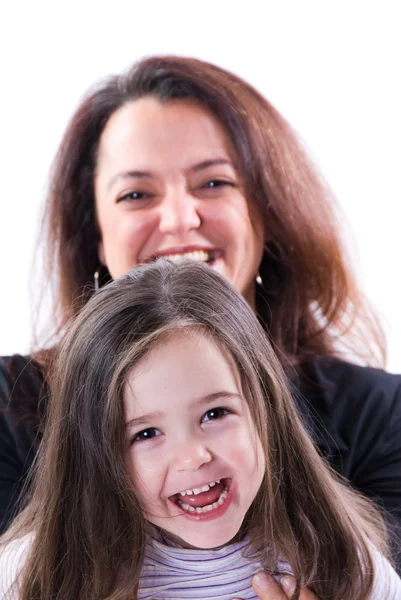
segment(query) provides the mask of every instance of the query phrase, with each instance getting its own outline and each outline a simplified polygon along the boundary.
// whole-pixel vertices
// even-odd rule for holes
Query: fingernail
[[[263,589],[267,588],[269,585],[270,581],[267,575],[263,572],[258,572],[253,578],[253,583],[259,587]]]
[[[296,586],[296,583],[294,578],[290,576],[285,576],[281,579],[280,583],[286,594],[293,594],[295,590]]]

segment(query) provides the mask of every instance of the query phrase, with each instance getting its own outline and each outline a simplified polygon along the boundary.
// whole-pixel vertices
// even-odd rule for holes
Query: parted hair
[[[149,95],[165,103],[186,98],[197,102],[217,118],[231,141],[249,201],[257,207],[265,228],[265,248],[260,270],[263,286],[257,286],[256,307],[262,324],[269,333],[283,365],[306,365],[318,356],[339,354],[339,340],[365,363],[380,363],[384,356],[384,344],[379,324],[356,282],[340,233],[343,223],[336,202],[302,144],[288,123],[262,95],[238,76],[212,64],[197,59],[177,56],[154,56],[139,61],[122,74],[108,77],[90,90],[79,105],[65,132],[51,172],[48,196],[40,238],[45,245],[45,285],[53,289],[53,308],[46,340],[36,336],[36,351],[57,340],[70,319],[75,317],[93,294],[93,275],[99,268],[98,245],[101,237],[96,216],[94,182],[100,137],[111,115],[126,103]],[[100,282],[106,282],[111,278],[106,267],[100,267]],[[37,352],[38,361],[46,364],[46,353]],[[41,295],[37,308],[45,305]]]
[[[370,553],[371,543],[386,554],[385,530],[381,518],[369,502],[345,486],[319,456],[301,422],[287,387],[287,379],[262,327],[244,299],[226,280],[208,266],[190,261],[175,264],[167,260],[159,260],[153,264],[140,267],[100,289],[85,306],[69,328],[59,348],[51,373],[52,394],[44,437],[35,467],[36,472],[29,503],[7,533],[3,542],[34,532],[32,548],[22,574],[21,600],[135,600],[142,566],[147,525],[126,466],[127,439],[124,424],[123,390],[130,371],[168,336],[190,332],[207,336],[228,352],[238,370],[242,389],[263,447],[266,465],[263,481],[240,531],[269,572],[274,572],[279,555],[290,562],[299,586],[307,585],[323,600],[368,600],[375,572]]]

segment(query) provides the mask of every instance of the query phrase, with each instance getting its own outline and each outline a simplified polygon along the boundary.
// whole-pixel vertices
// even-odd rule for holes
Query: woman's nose
[[[163,200],[160,206],[160,219],[159,224],[160,232],[166,235],[177,235],[181,236],[186,233],[200,226],[201,220],[197,210],[197,199],[193,198],[188,192],[173,190]]]
[[[180,443],[175,443],[172,450],[171,461],[171,465],[174,470],[178,472],[183,471],[196,471],[203,465],[211,462],[213,458],[212,454],[205,444],[192,438]]]

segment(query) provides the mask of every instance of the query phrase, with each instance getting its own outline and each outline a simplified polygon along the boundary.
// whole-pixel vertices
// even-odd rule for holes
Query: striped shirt
[[[183,549],[157,540],[149,540],[145,552],[145,558],[138,596],[138,600],[181,600],[232,600],[238,597],[248,600],[258,600],[251,586],[251,577],[260,570],[260,563],[245,552],[247,541],[228,545],[214,550]],[[19,600],[18,580],[31,546],[33,535],[27,535],[0,547],[0,600]],[[401,580],[388,562],[373,546],[372,555],[375,567],[375,580],[371,600],[401,600]],[[281,560],[276,569],[280,572],[289,572],[288,563]]]
[[[139,600],[167,599],[184,600],[198,599],[205,600],[231,600],[237,597],[246,600],[253,600],[258,598],[253,590],[251,583],[252,576],[261,570],[261,565],[258,560],[244,553],[248,544],[247,540],[210,550],[187,549],[168,544],[155,540],[149,540],[145,552],[145,560],[141,576],[138,596]],[[290,573],[289,564],[283,561],[278,570]]]

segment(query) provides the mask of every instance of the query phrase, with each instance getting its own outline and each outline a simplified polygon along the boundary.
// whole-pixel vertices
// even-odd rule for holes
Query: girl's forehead
[[[218,393],[225,392],[241,395],[241,382],[239,372],[228,350],[210,336],[189,330],[172,333],[160,340],[129,373],[124,388],[124,400],[126,411],[133,412],[140,405],[163,405],[167,407],[169,403],[193,404],[196,399],[206,398]]]

